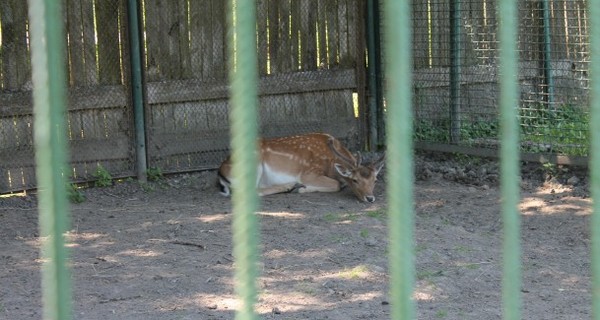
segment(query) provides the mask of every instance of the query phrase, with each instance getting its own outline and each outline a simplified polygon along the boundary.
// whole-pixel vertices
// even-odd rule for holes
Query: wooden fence
[[[257,33],[260,77],[260,95],[262,135],[277,136],[312,131],[329,131],[358,147],[364,108],[364,67],[363,0],[316,1],[310,0],[259,0],[257,4]],[[226,52],[226,2],[221,0],[158,0],[140,1],[141,29],[144,57],[145,122],[147,153],[148,165],[169,172],[214,168],[224,158],[229,146],[227,65]],[[128,25],[125,0],[64,0],[65,4],[67,73],[69,85],[69,100],[67,121],[71,166],[70,173],[74,180],[83,181],[90,178],[100,164],[115,176],[132,176],[135,171],[134,129],[130,88]],[[32,135],[31,73],[27,28],[27,2],[19,0],[5,0],[0,5],[0,193],[35,187]]]

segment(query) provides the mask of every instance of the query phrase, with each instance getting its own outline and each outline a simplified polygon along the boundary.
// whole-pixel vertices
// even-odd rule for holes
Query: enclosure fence
[[[71,180],[75,182],[91,181],[100,166],[116,178],[144,175],[146,167],[160,169],[164,174],[216,168],[229,152],[229,92],[227,70],[229,46],[226,33],[228,9],[224,0],[131,1],[127,0],[83,1],[67,0],[64,11],[67,70],[67,131]],[[365,49],[363,0],[318,1],[306,0],[282,1],[260,0],[255,2],[257,15],[256,47],[258,58],[259,131],[262,137],[275,137],[317,131],[330,132],[354,148],[363,145],[365,125]],[[31,71],[26,0],[7,0],[0,3],[0,193],[36,188],[33,154]],[[133,12],[138,19],[131,20]]]
[[[415,111],[414,132],[417,147],[436,150],[471,153],[481,155],[496,155],[499,148],[500,134],[499,102],[501,93],[498,86],[502,70],[499,63],[500,45],[499,40],[500,28],[498,16],[502,0],[467,1],[449,0],[412,1],[414,86],[413,106]],[[519,149],[526,160],[552,160],[558,162],[585,165],[589,154],[589,75],[590,49],[589,36],[591,15],[586,0],[526,0],[517,2],[515,25],[518,29],[517,43],[518,53],[518,95],[520,136]]]
[[[60,2],[48,0],[31,0],[32,69],[34,90],[35,136],[36,159],[40,189],[40,220],[42,245],[44,318],[49,319],[70,319],[70,294],[63,237],[67,221],[64,181],[66,128],[63,113],[66,97],[64,68],[61,62],[64,53],[62,12]],[[392,22],[391,17],[407,17],[410,2],[387,0],[385,4],[387,50],[387,58],[388,92],[388,182],[390,229],[390,259],[392,319],[414,319],[414,306],[411,298],[414,280],[412,184],[406,177],[412,177],[411,140],[411,52],[410,18]],[[232,122],[236,123],[232,131],[235,174],[242,181],[234,199],[234,246],[235,250],[237,291],[244,304],[235,317],[239,319],[256,319],[252,305],[256,301],[255,280],[257,231],[253,215],[256,205],[256,191],[254,186],[253,145],[257,132],[255,117],[257,93],[256,55],[241,55],[243,49],[253,52],[254,19],[253,0],[231,0],[232,17],[229,21],[231,32],[230,63],[232,90]],[[500,91],[501,181],[504,238],[503,310],[505,319],[520,319],[519,224],[516,206],[518,199],[517,167],[518,133],[518,80],[516,12],[516,0],[498,2],[499,36]],[[591,191],[594,199],[600,199],[600,63],[596,57],[600,55],[600,0],[589,0],[590,58],[590,118]],[[592,225],[593,316],[600,320],[600,204],[595,200]]]

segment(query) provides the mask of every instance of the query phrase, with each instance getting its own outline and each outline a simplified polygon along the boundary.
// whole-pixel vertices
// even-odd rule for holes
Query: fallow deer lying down
[[[257,176],[257,188],[260,196],[264,196],[278,193],[291,192],[305,193],[310,192],[337,192],[347,185],[361,202],[375,202],[373,191],[377,175],[384,164],[384,156],[374,162],[362,165],[360,154],[356,157],[342,145],[340,141],[328,134],[316,133],[272,139],[260,139],[259,144],[259,152]],[[229,156],[221,165],[218,172],[218,182],[222,195],[229,196],[235,187],[235,181],[231,175],[231,162]]]

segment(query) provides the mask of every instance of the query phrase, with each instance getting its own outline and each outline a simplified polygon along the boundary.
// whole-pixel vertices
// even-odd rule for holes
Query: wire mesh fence
[[[129,84],[127,24],[124,0],[111,0],[101,2],[67,1],[62,15],[66,23],[65,38],[67,45],[65,55],[68,83],[68,101],[67,126],[70,151],[70,167],[69,174],[74,181],[92,180],[99,164],[114,176],[129,176],[133,173],[134,162]],[[26,1],[10,0],[0,3],[0,111],[0,192],[23,190],[36,187],[33,158],[33,125],[30,44]]]
[[[362,98],[361,71],[364,67],[364,48],[362,30],[362,1],[352,0],[322,2],[299,0],[284,1],[262,0],[256,2],[257,22],[257,38],[260,135],[266,137],[284,136],[314,131],[329,132],[356,146],[359,135],[359,105]],[[218,0],[182,1],[143,1],[143,21],[145,48],[145,67],[147,98],[146,121],[148,136],[148,158],[150,167],[160,167],[165,173],[216,167],[224,159],[229,148],[229,136],[227,66],[238,62],[226,60],[226,2]]]
[[[494,149],[498,147],[498,77],[502,72],[498,64],[498,41],[497,0],[476,1],[420,0],[413,3],[415,137],[421,144],[442,143]],[[589,15],[586,9],[586,1],[574,0],[548,0],[544,1],[522,1],[518,2],[519,44],[519,78],[520,90],[519,111],[521,132],[520,149],[524,152],[544,154],[556,153],[572,156],[586,156],[588,152],[589,95],[588,91],[589,33],[588,27]]]

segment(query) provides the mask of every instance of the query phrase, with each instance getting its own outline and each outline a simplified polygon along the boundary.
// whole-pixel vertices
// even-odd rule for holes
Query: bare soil
[[[74,319],[233,319],[237,304],[232,285],[231,205],[229,199],[221,197],[214,186],[215,172],[203,172],[166,177],[163,181],[143,186],[134,181],[120,182],[111,187],[83,189],[87,201],[71,206],[72,226],[68,235],[72,270]],[[386,207],[385,184],[379,181],[376,191],[377,201],[372,204],[358,203],[348,190],[331,194],[283,194],[263,198],[259,214],[261,246],[258,313],[265,319],[389,319],[389,315]],[[419,319],[501,319],[502,235],[497,163],[470,158],[461,160],[418,156],[415,192],[416,224],[416,287],[414,293]],[[521,186],[523,292],[523,319],[591,319],[590,237],[588,227],[591,210],[586,174],[568,168],[524,167]],[[41,319],[41,306],[39,244],[35,193],[24,196],[0,198],[0,319]]]

